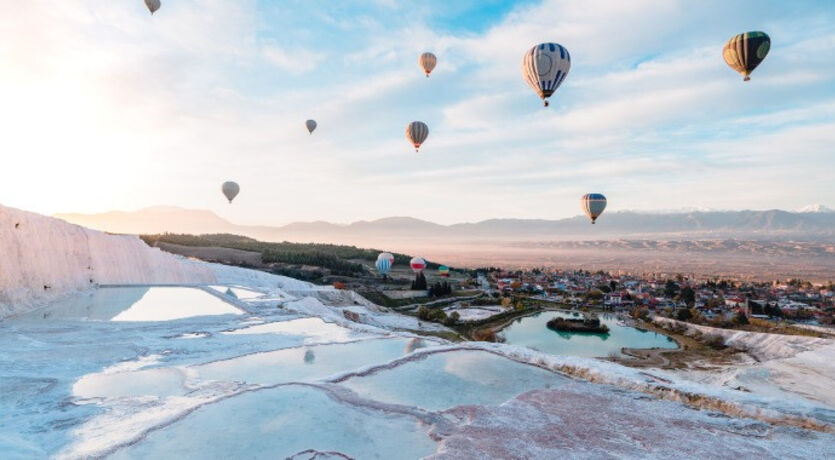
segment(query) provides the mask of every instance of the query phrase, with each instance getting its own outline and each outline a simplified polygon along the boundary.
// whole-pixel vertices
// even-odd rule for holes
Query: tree
[[[598,289],[591,289],[586,295],[588,299],[593,300],[597,300],[602,299],[604,295],[603,292]]]
[[[746,315],[742,312],[737,312],[733,319],[734,324],[739,325],[745,325],[749,324],[749,321]]]
[[[680,290],[680,295],[681,299],[688,307],[692,307],[695,303],[695,293],[690,286],[686,286]]]
[[[610,289],[611,291],[615,291],[616,290],[618,286],[618,282],[614,280],[611,280],[609,284]]]
[[[679,286],[672,280],[668,279],[665,284],[664,291],[665,296],[670,297],[670,298],[674,297],[679,290]]]
[[[692,312],[688,309],[682,309],[678,311],[677,315],[677,319],[681,321],[685,321],[685,322],[691,319],[692,317]]]
[[[427,284],[426,279],[423,272],[418,272],[416,277],[411,286],[411,290],[427,290]]]

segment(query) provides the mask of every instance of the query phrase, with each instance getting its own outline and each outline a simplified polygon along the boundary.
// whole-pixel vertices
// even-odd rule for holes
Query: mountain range
[[[821,207],[795,212],[777,210],[747,211],[608,212],[593,226],[582,216],[555,220],[531,219],[491,219],[479,222],[444,225],[408,217],[394,217],[348,224],[336,224],[322,221],[293,223],[281,226],[251,226],[234,224],[209,211],[157,206],[132,212],[110,212],[98,214],[60,214],[56,216],[73,223],[114,233],[153,234],[166,232],[195,234],[228,233],[248,236],[263,241],[315,242],[353,245],[418,255],[454,266],[555,267],[662,273],[687,273],[694,275],[748,277],[770,280],[791,277],[818,280],[832,280],[835,276],[835,213]]]
[[[197,234],[214,233],[234,233],[268,241],[324,242],[350,244],[364,244],[371,240],[379,244],[398,240],[458,242],[503,241],[572,241],[621,239],[625,238],[665,240],[686,239],[725,239],[766,240],[835,241],[835,212],[820,207],[804,212],[776,210],[752,211],[699,211],[656,213],[623,211],[604,214],[595,225],[590,225],[587,218],[580,216],[555,220],[533,219],[490,219],[478,222],[443,225],[410,217],[391,217],[370,221],[359,221],[349,224],[336,224],[323,221],[298,222],[280,226],[236,225],[210,211],[156,206],[130,212],[115,211],[97,214],[59,214],[55,216],[69,222],[109,232],[141,234],[172,232]]]

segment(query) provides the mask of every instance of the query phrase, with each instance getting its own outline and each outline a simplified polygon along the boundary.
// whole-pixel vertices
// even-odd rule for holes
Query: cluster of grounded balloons
[[[390,271],[394,264],[395,258],[390,252],[384,252],[379,254],[375,263],[375,268],[379,274],[385,277]],[[420,257],[415,257],[410,260],[410,267],[415,274],[423,272],[427,265],[426,260]],[[448,266],[442,265],[438,267],[438,274],[443,277],[449,277],[450,269]]]
[[[549,99],[564,81],[571,67],[571,57],[567,49],[560,44],[548,42],[535,45],[524,54],[521,67],[523,78],[542,100],[545,107],[549,106]],[[770,38],[765,32],[753,31],[735,35],[727,41],[723,49],[723,58],[728,65],[743,76],[744,81],[749,81],[751,72],[764,60],[770,49]],[[581,207],[593,225],[605,209],[607,202],[606,197],[599,193],[589,193],[580,198]],[[429,127],[423,121],[413,121],[407,125],[405,132],[407,139],[417,152],[429,135]],[[423,52],[417,60],[427,78],[437,65],[437,56],[430,52]],[[222,184],[222,192],[231,203],[240,190],[238,184],[230,181]],[[153,15],[161,6],[160,0],[144,0],[146,6]],[[311,135],[318,125],[315,120],[310,119],[304,123],[308,131]]]

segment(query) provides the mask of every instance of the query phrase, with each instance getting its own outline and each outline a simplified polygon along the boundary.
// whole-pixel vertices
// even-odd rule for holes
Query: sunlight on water
[[[18,317],[19,319],[58,320],[82,320],[134,322],[163,321],[202,316],[231,314],[238,315],[242,313],[239,309],[200,289],[185,287],[103,287],[66,298],[42,308]]]

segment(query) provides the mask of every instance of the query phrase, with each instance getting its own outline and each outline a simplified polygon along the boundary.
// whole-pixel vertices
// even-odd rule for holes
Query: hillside
[[[186,283],[199,283],[215,282],[214,275],[206,265],[169,254],[148,246],[135,236],[107,234],[68,223],[58,219],[0,206],[0,307],[0,318],[76,291],[87,289],[99,284]]]
[[[167,251],[212,261],[255,267],[279,274],[317,282],[327,275],[350,277],[360,277],[368,275],[381,250],[377,249],[367,249],[344,245],[282,242],[278,243],[264,242],[243,236],[228,234],[212,234],[196,235],[167,233],[169,234],[141,235],[141,239],[151,246],[159,247]],[[412,256],[393,252],[395,265],[408,266]],[[433,269],[438,267],[437,263],[427,261],[427,267]],[[225,251],[207,251],[211,248]],[[198,250],[187,250],[192,247]]]

